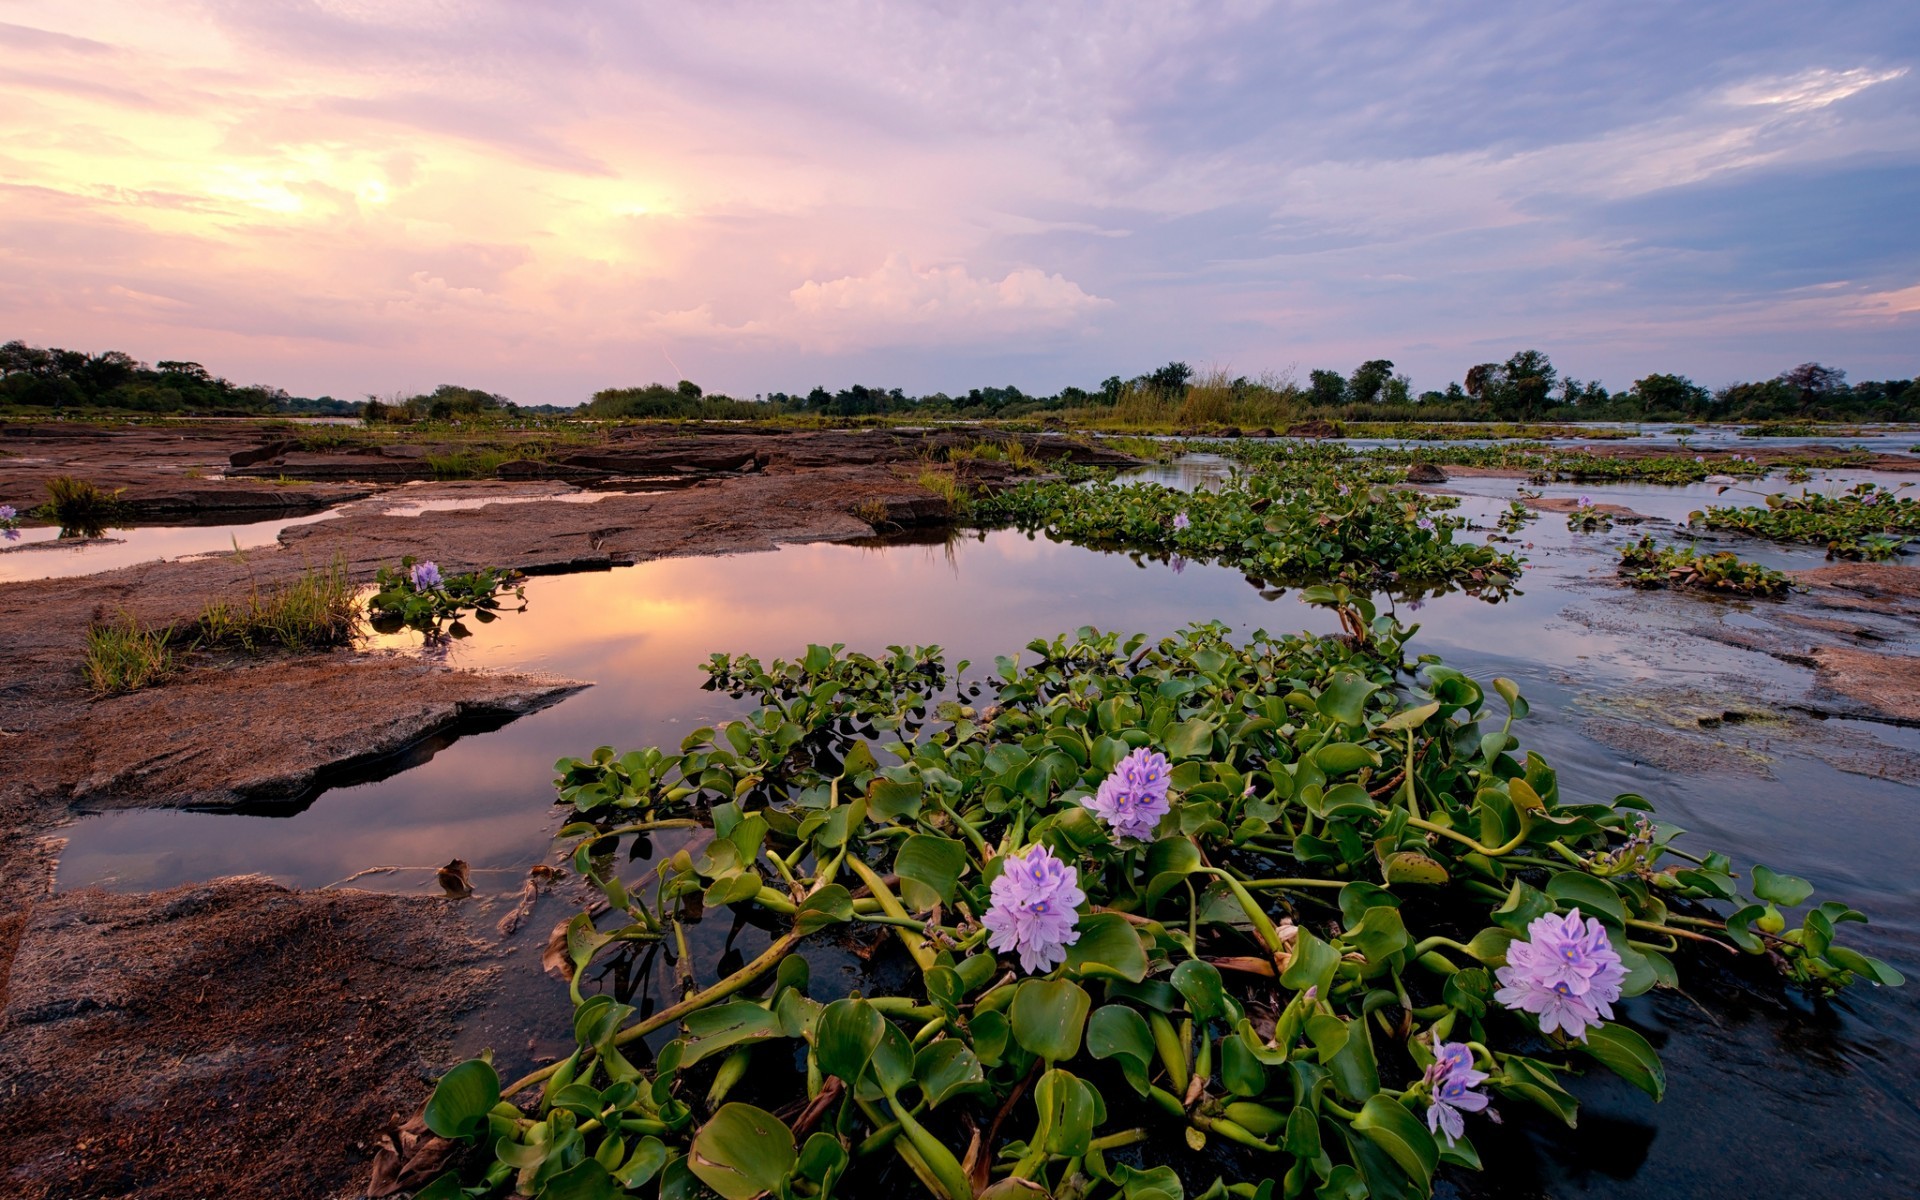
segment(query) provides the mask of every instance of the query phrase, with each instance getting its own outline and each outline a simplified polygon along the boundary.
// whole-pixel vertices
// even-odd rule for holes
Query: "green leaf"
[[[538,1193],[539,1200],[614,1200],[622,1194],[622,1190],[604,1166],[596,1160],[589,1158],[551,1177]]]
[[[1322,714],[1345,725],[1357,725],[1362,723],[1366,700],[1379,689],[1378,685],[1355,673],[1343,672],[1336,675],[1333,680],[1318,697],[1317,707]]]
[[[1079,938],[1067,950],[1066,967],[1082,978],[1117,978],[1137,983],[1145,978],[1150,963],[1138,933],[1124,917],[1116,913],[1094,913],[1081,918],[1078,924]]]
[[[1204,757],[1211,753],[1213,735],[1217,726],[1214,722],[1194,717],[1182,723],[1169,733],[1166,743],[1166,754],[1169,759]]]
[[[1382,760],[1378,752],[1354,743],[1332,743],[1321,747],[1314,753],[1313,758],[1316,766],[1330,777],[1351,773],[1363,767],[1380,767]]]
[[[1203,1022],[1217,1019],[1224,1015],[1224,986],[1219,970],[1211,964],[1203,961],[1190,959],[1181,963],[1172,973],[1171,982],[1186,1000],[1189,1010],[1196,1019]]]
[[[1085,990],[1070,980],[1029,979],[1018,985],[1011,1005],[1010,1016],[1014,1039],[1022,1047],[1047,1062],[1067,1062],[1078,1053],[1084,1028],[1091,1006],[1091,998]]]
[[[1333,973],[1340,964],[1342,953],[1304,928],[1297,933],[1293,958],[1282,975],[1281,982],[1292,991],[1304,991],[1310,986],[1317,986],[1322,997],[1329,995]]]
[[[1359,925],[1345,934],[1341,940],[1355,946],[1365,957],[1371,974],[1385,967],[1394,956],[1407,949],[1411,944],[1402,916],[1397,908],[1381,906],[1367,909]]]
[[[864,1073],[884,1034],[886,1022],[883,1016],[866,1001],[859,999],[841,999],[828,1004],[815,1024],[814,1044],[817,1063],[824,1074],[840,1078],[849,1085],[856,1083]]]
[[[1387,884],[1439,885],[1448,882],[1449,873],[1441,863],[1424,853],[1410,850],[1401,850],[1386,855],[1382,862],[1382,877]]]
[[[952,1095],[984,1085],[984,1077],[980,1062],[962,1041],[945,1037],[921,1049],[914,1059],[914,1078],[919,1084],[930,1108],[936,1108]]]
[[[1553,900],[1546,899],[1539,889],[1515,879],[1507,894],[1507,901],[1494,911],[1494,923],[1517,937],[1526,937],[1526,925],[1534,924],[1534,920],[1553,912]]]
[[[878,821],[918,816],[922,804],[923,786],[919,781],[899,782],[885,778],[877,778],[872,781],[866,798],[871,818]]]
[[[931,834],[916,833],[904,840],[896,859],[895,870],[900,879],[901,897],[912,911],[927,911],[937,903],[943,904],[951,901],[956,884],[967,860],[964,845],[959,841]]]
[[[442,1174],[425,1187],[414,1193],[414,1200],[465,1200],[466,1194],[461,1186],[458,1170],[451,1170]]]
[[[1238,1033],[1230,1033],[1221,1039],[1221,1079],[1230,1093],[1246,1097],[1257,1097],[1266,1090],[1266,1069]]]
[[[1087,1153],[1095,1126],[1102,1115],[1102,1105],[1092,1088],[1069,1072],[1055,1068],[1047,1071],[1035,1084],[1034,1101],[1043,1125],[1047,1128],[1046,1148],[1049,1153],[1062,1157],[1078,1157]]]
[[[481,1125],[488,1113],[501,1099],[499,1078],[491,1063],[475,1059],[458,1064],[439,1080],[423,1114],[426,1125],[434,1134],[451,1140],[466,1137]]]
[[[1814,889],[1808,881],[1793,876],[1776,873],[1764,866],[1756,864],[1752,870],[1753,890],[1755,897],[1786,907],[1793,907],[1805,902],[1811,895]]]
[[[1151,1032],[1145,1019],[1138,1011],[1124,1004],[1107,1004],[1093,1012],[1086,1031],[1086,1049],[1093,1058],[1131,1057],[1144,1065],[1152,1062],[1154,1047]]]
[[[797,1161],[797,1151],[790,1128],[772,1114],[743,1103],[729,1102],[694,1137],[688,1162],[693,1174],[727,1200],[749,1200],[782,1186]]]
[[[850,892],[841,884],[830,884],[807,896],[800,902],[795,920],[796,930],[804,935],[831,926],[852,920],[854,912]]]
[[[688,1035],[683,1039],[682,1066],[691,1066],[708,1057],[742,1043],[762,1041],[783,1035],[779,1022],[771,1011],[752,1001],[733,1001],[689,1013],[683,1020]]]
[[[1430,1190],[1433,1172],[1438,1166],[1439,1152],[1433,1138],[1422,1121],[1411,1114],[1398,1100],[1377,1093],[1365,1102],[1352,1127],[1382,1149],[1423,1191]]]
[[[1598,917],[1615,926],[1625,925],[1627,913],[1619,895],[1612,886],[1600,879],[1580,871],[1561,871],[1552,876],[1547,882],[1546,893],[1554,900],[1577,907],[1589,916]]]
[[[1589,1029],[1585,1041],[1576,1044],[1590,1055],[1658,1101],[1662,1098],[1665,1086],[1664,1069],[1656,1052],[1640,1034],[1623,1025],[1615,1023]]]

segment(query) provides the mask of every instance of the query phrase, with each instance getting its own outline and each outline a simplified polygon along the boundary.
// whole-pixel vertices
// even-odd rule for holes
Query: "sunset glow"
[[[1486,6],[1470,14],[1369,6],[1364,17],[1323,5],[982,6],[716,5],[655,10],[583,4],[13,2],[0,4],[0,304],[7,338],[203,361],[235,379],[351,398],[457,381],[531,402],[576,403],[596,388],[686,375],[737,395],[859,382],[927,391],[1006,382],[1047,390],[1182,359],[1258,374],[1391,356],[1428,387],[1524,345],[1540,345],[1573,373],[1623,386],[1645,370],[1685,371],[1708,382],[1763,375],[1809,357],[1841,361],[1858,377],[1912,373],[1919,283],[1920,33],[1904,5],[1852,4],[1843,20],[1786,5],[1697,7],[1670,16]]]

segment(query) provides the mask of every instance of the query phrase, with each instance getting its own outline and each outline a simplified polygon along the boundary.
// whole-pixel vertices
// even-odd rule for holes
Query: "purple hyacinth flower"
[[[1489,1101],[1484,1093],[1474,1090],[1463,1078],[1449,1077],[1437,1081],[1432,1092],[1427,1117],[1430,1131],[1445,1138],[1448,1145],[1454,1144],[1464,1133],[1463,1113],[1481,1111],[1487,1108]]]
[[[1173,528],[1177,530],[1183,530],[1189,527],[1191,523],[1189,518],[1186,513],[1182,512],[1175,515],[1172,521]]]
[[[1170,765],[1163,755],[1143,747],[1130,752],[1100,785],[1095,795],[1082,803],[1103,819],[1116,837],[1149,841],[1171,806],[1167,795],[1170,778]]]
[[[1172,555],[1169,561],[1169,566],[1176,575],[1183,573],[1189,562],[1181,555]]]
[[[1436,526],[1430,517],[1422,516],[1416,523],[1418,528],[1428,531],[1432,531]]]
[[[1584,1042],[1587,1028],[1598,1027],[1613,1016],[1611,1004],[1619,999],[1626,971],[1603,926],[1574,912],[1564,916],[1550,913],[1537,918],[1528,926],[1528,940],[1512,942],[1507,951],[1507,964],[1495,972],[1501,986],[1494,998],[1506,1007],[1535,1014],[1544,1033],[1560,1030]]]
[[[431,561],[424,561],[414,565],[410,571],[410,580],[414,589],[422,592],[439,588],[443,582],[442,576],[437,564]]]
[[[1464,1132],[1463,1113],[1482,1111],[1488,1106],[1488,1098],[1476,1089],[1488,1079],[1488,1074],[1475,1069],[1471,1048],[1465,1043],[1440,1043],[1436,1034],[1435,1061],[1427,1070],[1426,1079],[1432,1086],[1427,1121],[1430,1131],[1445,1138],[1451,1146]]]
[[[1591,507],[1593,504],[1591,497],[1586,495],[1581,495],[1577,501],[1577,506],[1583,508]]]
[[[11,505],[0,505],[0,522],[10,522],[16,519],[17,515],[16,511]]]
[[[1022,854],[1006,854],[1003,870],[990,887],[991,904],[982,921],[990,933],[989,946],[997,952],[1017,951],[1022,969],[1029,973],[1046,972],[1065,960],[1067,948],[1079,939],[1077,906],[1085,901],[1085,894],[1078,886],[1076,869],[1058,860],[1045,846],[1036,845]]]

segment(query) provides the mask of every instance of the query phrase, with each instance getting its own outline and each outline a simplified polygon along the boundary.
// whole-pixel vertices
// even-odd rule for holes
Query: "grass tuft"
[[[49,480],[46,485],[48,500],[39,511],[41,516],[57,521],[64,532],[82,536],[98,536],[105,528],[108,522],[122,513],[118,490],[108,490],[88,480],[62,475]]]
[[[326,568],[309,568],[293,581],[262,589],[256,584],[242,600],[217,599],[205,605],[198,622],[200,642],[212,646],[234,646],[251,651],[274,646],[297,650],[317,649],[348,643],[357,630],[360,618],[355,587],[350,580],[343,558],[338,558]]]
[[[143,629],[129,612],[123,612],[115,621],[95,624],[89,631],[83,669],[90,690],[100,695],[130,692],[162,682],[176,671],[177,664],[171,643],[172,629],[159,630]]]

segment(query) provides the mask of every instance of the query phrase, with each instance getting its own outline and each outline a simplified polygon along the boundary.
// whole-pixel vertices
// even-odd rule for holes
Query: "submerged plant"
[[[951,686],[938,648],[894,648],[874,659],[818,645],[794,662],[715,655],[712,681],[760,704],[743,719],[693,731],[679,744],[558,762],[572,867],[601,897],[556,930],[551,945],[574,1000],[570,1054],[503,1084],[490,1059],[463,1062],[442,1078],[423,1114],[432,1133],[476,1145],[475,1160],[420,1194],[688,1197],[702,1185],[731,1200],[909,1192],[956,1200],[1017,1195],[1180,1196],[1186,1180],[1226,1171],[1210,1196],[1428,1196],[1441,1170],[1479,1167],[1466,1118],[1497,1106],[1510,1122],[1530,1107],[1571,1125],[1579,1107],[1561,1080],[1596,1063],[1658,1098],[1668,1082],[1654,1047],[1612,1013],[1617,1001],[1678,984],[1694,955],[1747,956],[1818,994],[1901,976],[1836,939],[1861,914],[1837,902],[1808,906],[1793,930],[1780,910],[1809,904],[1806,881],[1681,846],[1682,831],[1650,820],[1646,798],[1575,799],[1515,731],[1530,709],[1511,680],[1482,683],[1427,656],[1408,661],[1405,629],[1323,588],[1353,635],[1230,638],[1223,624],[1196,625],[1159,641],[1082,629],[995,660],[987,706],[935,698]],[[762,932],[752,957],[694,960],[689,929],[702,920]],[[836,945],[858,947],[871,980],[816,977],[809,961]],[[1167,809],[1153,821],[1116,821],[1118,789]]]

